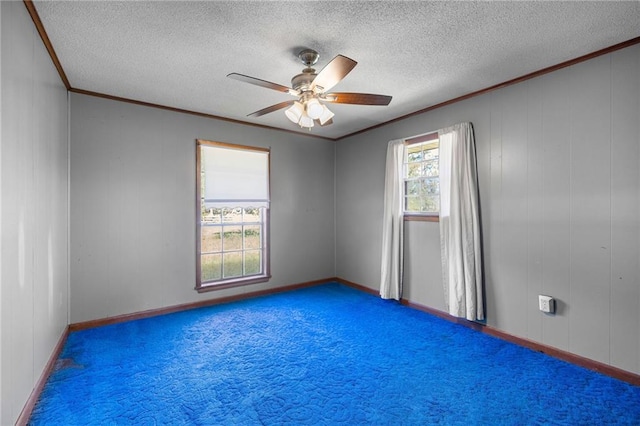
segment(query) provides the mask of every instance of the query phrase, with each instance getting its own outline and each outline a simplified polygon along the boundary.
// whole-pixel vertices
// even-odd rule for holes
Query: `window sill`
[[[404,221],[411,221],[432,222],[439,222],[439,215],[422,215],[410,214],[412,215],[405,214],[404,217]]]
[[[224,289],[259,283],[266,282],[271,279],[271,275],[259,275],[257,276],[245,277],[241,278],[224,280],[224,281],[209,282],[200,284],[195,287],[195,289],[198,293],[202,293],[212,291]]]

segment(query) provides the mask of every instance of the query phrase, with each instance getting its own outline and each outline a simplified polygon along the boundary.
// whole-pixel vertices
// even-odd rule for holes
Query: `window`
[[[269,277],[268,228],[269,220],[269,150],[209,141],[197,140],[197,147],[197,254],[197,277],[196,290],[203,291],[267,281]]]
[[[439,155],[438,132],[409,139],[405,143],[403,172],[404,186],[404,216],[437,216],[439,212]]]

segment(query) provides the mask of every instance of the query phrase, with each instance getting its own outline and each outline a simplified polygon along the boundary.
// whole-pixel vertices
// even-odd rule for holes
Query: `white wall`
[[[68,184],[68,154],[67,93],[22,2],[0,2],[1,36],[1,103],[0,186],[1,281],[0,314],[0,425],[13,424],[17,418],[67,324],[68,314]]]
[[[485,255],[487,324],[504,331],[640,374],[640,217],[639,206],[640,184],[640,46],[636,45],[509,87],[413,117],[337,142],[336,163],[336,272],[339,277],[377,289],[379,282],[380,237],[386,144],[390,140],[424,133],[469,120],[475,125]],[[412,301],[443,310],[437,223],[415,222],[407,224],[405,296]],[[549,316],[537,311],[537,295],[543,293],[558,298],[558,314]]]
[[[284,132],[237,124],[77,94],[71,94],[71,323],[272,288],[334,276],[334,142]],[[197,138],[271,148],[271,281],[265,283],[198,294],[195,290],[195,205],[195,147]]]

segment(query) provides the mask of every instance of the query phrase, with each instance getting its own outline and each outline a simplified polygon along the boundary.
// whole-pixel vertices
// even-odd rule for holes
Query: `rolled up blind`
[[[201,149],[202,169],[204,173],[204,189],[203,193],[205,206],[209,208],[214,207],[218,208],[223,207],[269,207],[269,152],[260,150],[239,149],[223,146],[200,145]]]

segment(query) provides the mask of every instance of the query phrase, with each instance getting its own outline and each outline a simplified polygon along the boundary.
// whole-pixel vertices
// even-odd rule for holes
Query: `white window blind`
[[[205,207],[241,207],[245,208],[252,207],[269,207],[269,160],[267,151],[240,149],[218,146],[208,146],[202,145],[202,166],[204,170],[205,181],[204,190],[204,199]]]

